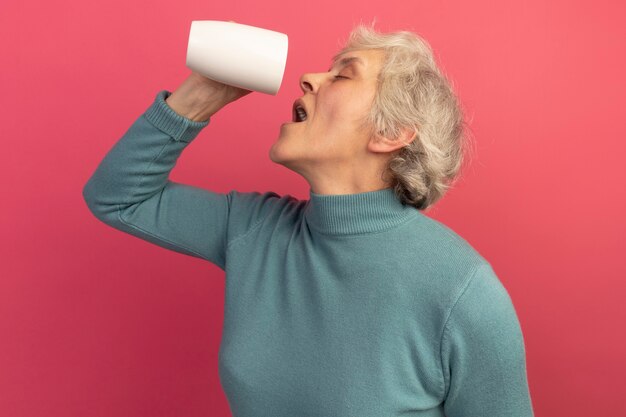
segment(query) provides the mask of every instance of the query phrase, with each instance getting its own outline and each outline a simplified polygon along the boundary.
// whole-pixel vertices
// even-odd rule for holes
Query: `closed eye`
[[[335,79],[339,78],[348,79],[350,78],[344,76],[338,75],[334,77],[336,78]]]

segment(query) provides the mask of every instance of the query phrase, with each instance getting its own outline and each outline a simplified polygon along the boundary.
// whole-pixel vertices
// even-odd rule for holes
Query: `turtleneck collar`
[[[366,233],[381,231],[392,227],[415,215],[418,210],[410,205],[403,205],[394,192],[392,187],[379,190],[353,194],[330,195],[313,193],[309,188],[310,199],[306,204],[304,215],[307,221],[312,228],[324,234],[343,235]]]

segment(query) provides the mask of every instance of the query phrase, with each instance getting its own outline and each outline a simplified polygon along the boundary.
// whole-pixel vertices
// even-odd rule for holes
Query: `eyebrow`
[[[328,71],[331,71],[338,63],[342,69],[343,68],[348,65],[353,63],[353,62],[361,64],[359,65],[364,65],[363,61],[359,58],[355,56],[351,56],[349,57],[345,57],[338,61],[334,61],[331,67]]]

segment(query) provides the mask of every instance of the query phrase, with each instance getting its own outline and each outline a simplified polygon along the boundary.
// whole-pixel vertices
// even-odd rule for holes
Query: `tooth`
[[[299,108],[297,108],[296,111],[298,115],[302,121],[306,120],[307,117],[306,113],[303,109]]]

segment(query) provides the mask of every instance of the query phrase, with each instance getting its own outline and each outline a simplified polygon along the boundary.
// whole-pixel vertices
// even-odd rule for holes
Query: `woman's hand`
[[[166,103],[177,113],[194,121],[206,121],[214,114],[226,105],[252,92],[252,90],[243,89],[216,81],[193,71],[176,90],[166,99]]]
[[[189,77],[192,78],[191,82],[197,85],[198,87],[218,96],[228,103],[235,101],[244,96],[252,92],[253,91],[234,86],[228,85],[204,76],[196,72],[193,71]]]

